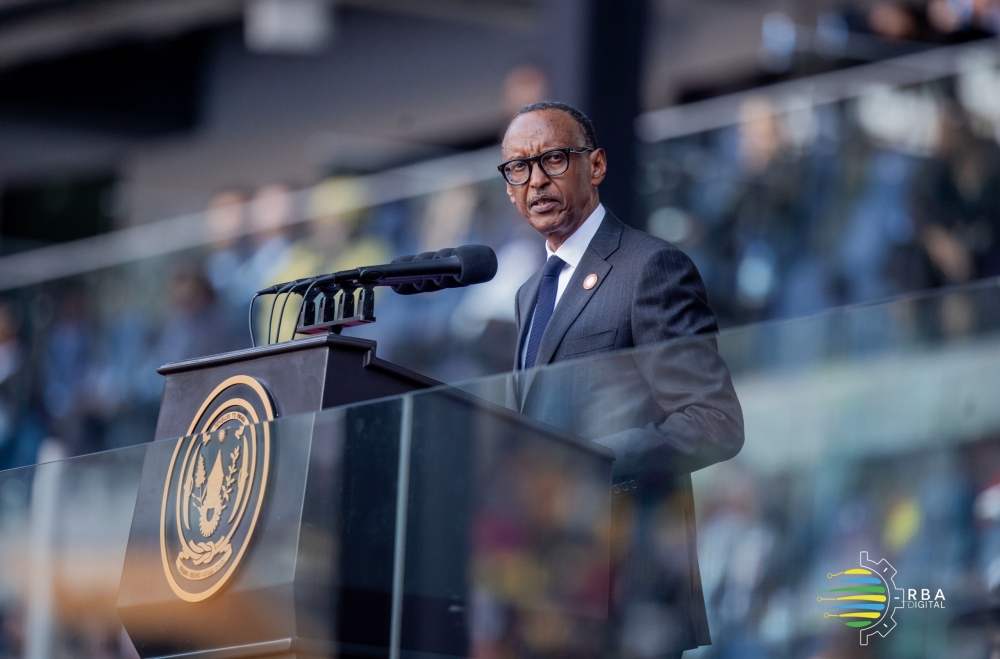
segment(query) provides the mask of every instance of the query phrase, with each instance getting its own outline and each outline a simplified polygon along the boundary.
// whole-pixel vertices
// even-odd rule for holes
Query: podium
[[[401,394],[442,384],[434,380],[377,358],[375,341],[330,334],[168,364],[157,370],[166,378],[154,439],[174,438],[191,433],[194,414],[211,390],[230,377],[242,375],[256,379],[266,386],[273,403],[279,405],[274,411],[274,416],[287,416]]]
[[[141,657],[216,659],[271,657],[465,657],[520,653],[528,645],[533,656],[596,656],[608,602],[611,451],[376,358],[374,342],[330,335],[168,365],[156,439],[146,450],[118,594],[118,615]]]

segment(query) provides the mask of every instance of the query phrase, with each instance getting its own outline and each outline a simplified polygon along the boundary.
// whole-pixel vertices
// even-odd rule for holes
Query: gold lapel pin
[[[583,287],[587,290],[594,288],[597,284],[598,278],[597,274],[591,272],[585,279],[583,283]]]

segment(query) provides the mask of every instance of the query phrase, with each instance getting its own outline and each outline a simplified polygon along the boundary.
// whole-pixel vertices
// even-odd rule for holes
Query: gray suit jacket
[[[630,656],[626,634],[632,609],[648,612],[651,603],[668,613],[669,622],[663,654],[710,643],[697,559],[691,472],[737,455],[743,444],[743,417],[728,370],[710,335],[718,330],[715,315],[709,307],[703,282],[691,260],[673,245],[624,225],[608,212],[556,306],[540,343],[536,366],[573,362],[520,374],[516,405],[527,415],[614,449],[613,477],[617,510],[627,498],[635,527],[626,546],[611,549],[626,558],[614,567],[611,610],[613,632],[606,656]],[[514,369],[518,369],[541,278],[539,271],[518,290],[516,312],[519,335]],[[589,274],[597,274],[597,285],[588,290],[582,284]],[[674,512],[668,516],[655,513],[665,505]],[[596,359],[582,358],[632,348]],[[662,546],[662,538],[671,538],[671,547]]]

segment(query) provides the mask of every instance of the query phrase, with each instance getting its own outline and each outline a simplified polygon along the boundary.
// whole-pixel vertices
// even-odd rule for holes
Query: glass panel
[[[135,447],[68,460],[58,460],[60,450],[52,444],[43,447],[42,456],[56,461],[0,473],[0,618],[3,622],[0,646],[7,657],[127,656],[131,646],[124,635],[115,609],[118,587],[146,447]]]
[[[523,622],[502,641],[516,648],[529,632],[537,636],[554,616],[592,637],[606,614],[607,529],[610,453],[461,392],[443,388],[418,396],[288,417],[243,431],[251,442],[269,438],[270,456],[258,450],[256,460],[269,465],[269,475],[258,478],[253,467],[245,486],[266,496],[257,520],[232,524],[236,534],[226,535],[230,507],[238,509],[240,460],[232,429],[6,471],[0,477],[5,506],[1,524],[4,547],[5,645],[18,656],[159,656],[251,645],[258,651],[297,650],[316,656],[388,656],[390,645],[453,656],[470,656],[475,646],[498,642],[491,636],[484,638],[469,622],[474,603],[488,608],[479,617],[514,612]],[[203,546],[191,556],[177,550],[180,539]],[[216,555],[205,543],[221,546],[224,535],[230,547]],[[198,596],[220,581],[220,587],[204,599]],[[575,634],[574,648],[589,637]]]
[[[401,650],[420,656],[598,656],[608,604],[610,451],[453,389],[416,394],[412,399],[408,470],[404,576],[399,641]]]
[[[540,656],[650,657],[686,649],[685,656],[870,656],[886,658],[989,655],[996,592],[997,484],[1000,480],[1000,288],[992,281],[957,289],[586,358],[512,374],[266,423],[276,450],[260,525],[219,598],[187,603],[169,589],[159,539],[166,466],[179,446],[190,450],[192,489],[210,487],[218,436],[172,440],[0,473],[0,585],[4,651],[15,656],[135,656],[119,616],[145,656],[252,642],[261,650],[331,656]],[[222,480],[236,463],[223,437]],[[196,455],[208,455],[202,486]],[[182,477],[167,498],[185,496]],[[215,529],[198,542],[216,541]]]
[[[996,438],[1000,435],[1000,288],[989,282],[789,321],[748,326],[706,337],[558,364],[528,374],[459,384],[460,389],[524,412],[616,449],[615,482],[621,483],[623,462],[641,456],[636,473],[653,476],[649,485],[640,478],[612,496],[611,603],[604,656],[653,656],[694,644],[683,634],[692,621],[675,607],[686,599],[665,586],[685,573],[683,537],[697,538],[698,572],[713,644],[684,656],[861,656],[897,657],[950,655],[956,647],[986,654],[998,583],[993,544],[997,517],[990,507],[1000,469]],[[656,490],[666,481],[654,436],[638,434],[615,445],[617,425],[643,427],[636,417],[624,420],[645,386],[665,409],[674,404],[684,411],[661,421],[665,441],[692,438],[702,447],[666,460],[692,472],[693,489],[671,497]],[[709,409],[726,411],[711,394],[715,343],[730,372],[745,424],[745,445],[730,461],[720,440],[736,430],[675,400],[677,391],[699,396]],[[889,565],[895,573],[892,607],[885,610],[836,609],[828,600],[845,571]],[[892,611],[893,631],[860,644],[865,627],[842,625],[873,620],[839,615]],[[531,380],[544,388],[544,405],[519,392]],[[676,527],[684,509],[695,513],[691,527]]]

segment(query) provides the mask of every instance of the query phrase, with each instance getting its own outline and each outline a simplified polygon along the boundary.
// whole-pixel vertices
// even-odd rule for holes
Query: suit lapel
[[[523,412],[529,391],[538,372],[537,367],[549,364],[567,331],[605,280],[612,267],[606,260],[619,246],[624,225],[609,212],[589,245],[555,308],[541,341],[535,367],[517,376],[519,392],[517,409]],[[521,313],[533,313],[541,277],[540,271],[529,291],[530,304],[521,308]],[[520,357],[527,326],[531,323],[522,315],[521,320],[522,326],[518,346],[516,368],[520,368]],[[584,289],[583,282],[589,274],[598,274],[598,283],[591,289]]]
[[[576,268],[565,290],[559,300],[547,327],[542,337],[536,361],[536,367],[550,363],[567,331],[602,284],[613,266],[605,260],[619,247],[623,225],[609,211]],[[598,278],[596,285],[590,289],[583,288],[583,281],[591,274],[596,274]],[[537,298],[537,285],[534,293]]]
[[[541,340],[535,366],[549,364],[567,331],[599,288],[612,266],[588,248],[575,270],[565,290],[559,300]],[[583,283],[586,277],[591,274],[596,274],[598,278],[597,284],[591,289],[584,288]]]

